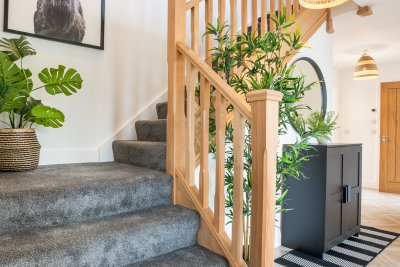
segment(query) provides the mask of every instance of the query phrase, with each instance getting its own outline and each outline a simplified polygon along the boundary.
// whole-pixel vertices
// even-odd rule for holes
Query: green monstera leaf
[[[58,69],[51,68],[49,69],[43,69],[41,73],[39,73],[39,78],[41,82],[45,84],[45,89],[50,95],[54,95],[64,93],[67,97],[77,92],[77,90],[82,88],[82,79],[79,73],[74,69],[69,69],[66,71],[66,66],[59,65]]]
[[[4,102],[0,110],[0,112],[10,112],[15,110],[16,109],[22,109],[25,105],[27,101],[29,94],[27,91],[23,90],[12,90],[6,94],[4,98]]]
[[[24,116],[29,113],[31,113],[32,109],[37,106],[42,104],[41,100],[37,100],[30,96],[29,96],[25,104],[22,108],[16,109],[15,108],[15,113],[20,114],[18,115]]]
[[[9,56],[11,60],[16,61],[30,55],[36,55],[36,51],[31,47],[31,45],[25,36],[21,36],[21,37],[17,39],[15,38],[10,39],[4,38],[0,39],[0,50]]]
[[[65,118],[64,114],[61,111],[51,107],[42,105],[38,105],[33,108],[31,112],[32,118],[30,118],[30,121],[34,122],[39,125],[41,125],[47,127],[58,128],[62,127],[64,122]]]
[[[26,88],[27,84],[26,76],[24,74],[12,60],[4,53],[0,51],[0,95],[4,98],[6,93],[10,90],[21,89]]]

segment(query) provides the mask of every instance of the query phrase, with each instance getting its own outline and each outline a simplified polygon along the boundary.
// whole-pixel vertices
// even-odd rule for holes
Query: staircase
[[[160,171],[165,172],[166,168],[166,149],[167,103],[160,103],[156,105],[158,120],[145,120],[137,121],[135,125],[138,141],[115,141],[113,144],[114,157],[116,161],[148,168]]]
[[[225,259],[197,245],[196,240],[200,222],[198,214],[192,210],[171,204],[172,180],[165,172],[165,155],[166,103],[157,106],[159,121],[140,121],[136,123],[139,141],[117,141],[113,144],[116,162],[43,166],[34,171],[25,173],[0,173],[0,266],[129,266],[134,267],[143,266],[210,266],[217,267],[228,266]]]

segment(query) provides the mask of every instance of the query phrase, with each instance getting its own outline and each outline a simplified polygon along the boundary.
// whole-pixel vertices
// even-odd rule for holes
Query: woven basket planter
[[[34,129],[0,129],[0,171],[28,171],[37,168],[39,162],[40,152],[40,145],[37,139],[36,133]]]

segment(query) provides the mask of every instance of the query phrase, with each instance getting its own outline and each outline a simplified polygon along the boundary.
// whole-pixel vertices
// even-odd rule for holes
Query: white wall
[[[167,89],[167,64],[166,60],[167,30],[167,1],[154,0],[140,1],[120,0],[116,1],[106,1],[106,17],[105,50],[103,51],[65,44],[34,38],[28,38],[39,54],[27,60],[27,65],[36,73],[45,67],[52,67],[61,64],[76,68],[81,74],[84,80],[83,90],[79,94],[69,97],[62,96],[52,97],[42,92],[36,96],[42,98],[45,104],[53,105],[63,111],[66,116],[66,122],[64,127],[60,129],[50,129],[38,128],[38,134],[42,147],[41,164],[111,160],[111,141],[118,133],[118,137],[133,139],[135,135],[132,122],[141,114],[145,114],[147,118],[155,117],[154,105],[150,104],[166,98],[164,94]],[[17,35],[1,32],[0,37],[17,37]],[[2,30],[3,16],[3,8],[0,12],[0,27]],[[0,6],[3,7],[3,0],[0,0]]]
[[[338,141],[349,143],[363,143],[363,187],[378,189],[379,181],[379,149],[380,143],[379,139],[380,133],[380,82],[400,81],[400,62],[386,63],[381,63],[377,62],[380,74],[379,79],[363,81],[357,81],[353,80],[353,69],[344,69],[338,71],[339,91],[339,111],[340,115],[339,120]],[[376,112],[371,111],[376,108]]]

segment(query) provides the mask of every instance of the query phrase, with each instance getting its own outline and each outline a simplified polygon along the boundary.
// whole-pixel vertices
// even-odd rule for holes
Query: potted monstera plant
[[[63,126],[65,116],[60,110],[43,104],[41,100],[35,98],[31,95],[38,90],[43,90],[52,95],[62,94],[69,96],[77,92],[82,86],[82,80],[80,74],[74,69],[68,69],[64,66],[60,65],[56,68],[45,68],[38,75],[41,84],[34,87],[33,74],[29,69],[24,67],[24,57],[36,55],[36,52],[25,37],[21,36],[20,38],[12,39],[8,39],[4,38],[0,39],[0,171],[25,171],[35,169],[39,162],[40,148],[33,125],[38,125],[46,127],[58,128]]]

